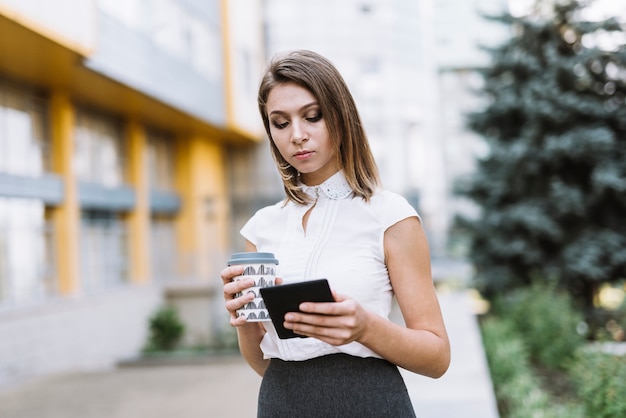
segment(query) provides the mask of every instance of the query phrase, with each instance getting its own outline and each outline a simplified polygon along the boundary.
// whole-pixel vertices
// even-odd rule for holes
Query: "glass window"
[[[46,221],[44,204],[34,200],[7,198],[0,197],[0,307],[22,305],[38,301],[57,293],[57,283],[55,275],[53,242],[52,237],[53,231],[51,225]]]
[[[85,293],[95,293],[127,282],[128,272],[127,232],[125,223],[119,219],[117,214],[109,211],[93,210],[82,210],[80,238],[80,278],[82,287]]]
[[[174,218],[170,216],[158,216],[154,215],[151,220],[150,232],[151,240],[151,270],[153,278],[157,282],[163,282],[171,280],[176,277],[178,259],[177,254]]]
[[[41,175],[48,167],[49,142],[46,133],[46,116],[44,99],[25,89],[0,81],[0,171],[16,175],[35,176]]]
[[[153,131],[148,131],[148,160],[149,180],[150,188],[165,191],[174,191],[174,159],[173,138],[168,135],[157,133]]]
[[[116,187],[122,185],[124,178],[124,153],[121,123],[115,119],[82,110],[78,110],[75,131],[74,170],[79,180],[89,182],[98,183],[110,187]]]

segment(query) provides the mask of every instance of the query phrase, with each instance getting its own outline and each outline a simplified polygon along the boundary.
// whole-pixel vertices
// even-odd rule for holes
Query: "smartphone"
[[[313,280],[262,288],[260,290],[266,308],[280,339],[297,338],[304,338],[306,337],[296,334],[291,330],[284,328],[284,317],[287,312],[299,312],[299,305],[304,302],[335,302],[327,280],[328,279],[317,279]]]

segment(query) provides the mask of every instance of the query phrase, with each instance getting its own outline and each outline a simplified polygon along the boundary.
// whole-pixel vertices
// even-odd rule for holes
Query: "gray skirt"
[[[334,354],[303,361],[285,361],[278,359],[272,359],[261,383],[258,401],[258,418],[274,418],[339,417],[343,418],[356,417],[391,417],[395,418],[416,417],[403,379],[397,367],[385,360],[374,358],[361,358],[344,354]]]

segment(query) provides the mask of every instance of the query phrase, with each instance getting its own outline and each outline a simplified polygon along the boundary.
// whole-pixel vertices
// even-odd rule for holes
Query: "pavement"
[[[0,392],[0,418],[201,418],[244,418],[256,416],[256,400],[261,378],[252,371],[238,354],[209,357],[186,365],[142,367],[121,367],[104,371],[58,375],[27,382]],[[401,370],[418,418],[452,418],[461,417],[484,418],[498,418],[497,408],[474,310],[473,299],[469,291],[461,289],[446,289],[444,285],[439,291],[440,303],[452,345],[452,360],[448,372],[440,379],[432,379]],[[398,320],[397,310],[391,320]]]
[[[481,418],[499,418],[495,397],[476,318],[471,293],[463,291],[453,291],[448,293],[440,293],[439,298],[451,345],[451,364],[445,375],[438,379],[432,379],[400,369],[408,390],[418,418],[454,418],[458,417]]]

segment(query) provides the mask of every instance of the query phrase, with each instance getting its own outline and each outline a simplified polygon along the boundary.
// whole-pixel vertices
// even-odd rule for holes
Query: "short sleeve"
[[[266,245],[271,245],[275,242],[277,234],[277,230],[285,225],[284,221],[283,204],[280,202],[274,205],[265,207],[257,211],[245,224],[240,231],[240,234],[247,240],[254,244],[257,248],[261,248]]]
[[[384,208],[382,217],[385,230],[404,219],[411,217],[417,217],[421,222],[421,219],[414,207],[410,205],[408,201],[402,196],[392,192],[386,191],[383,192],[384,198]]]

